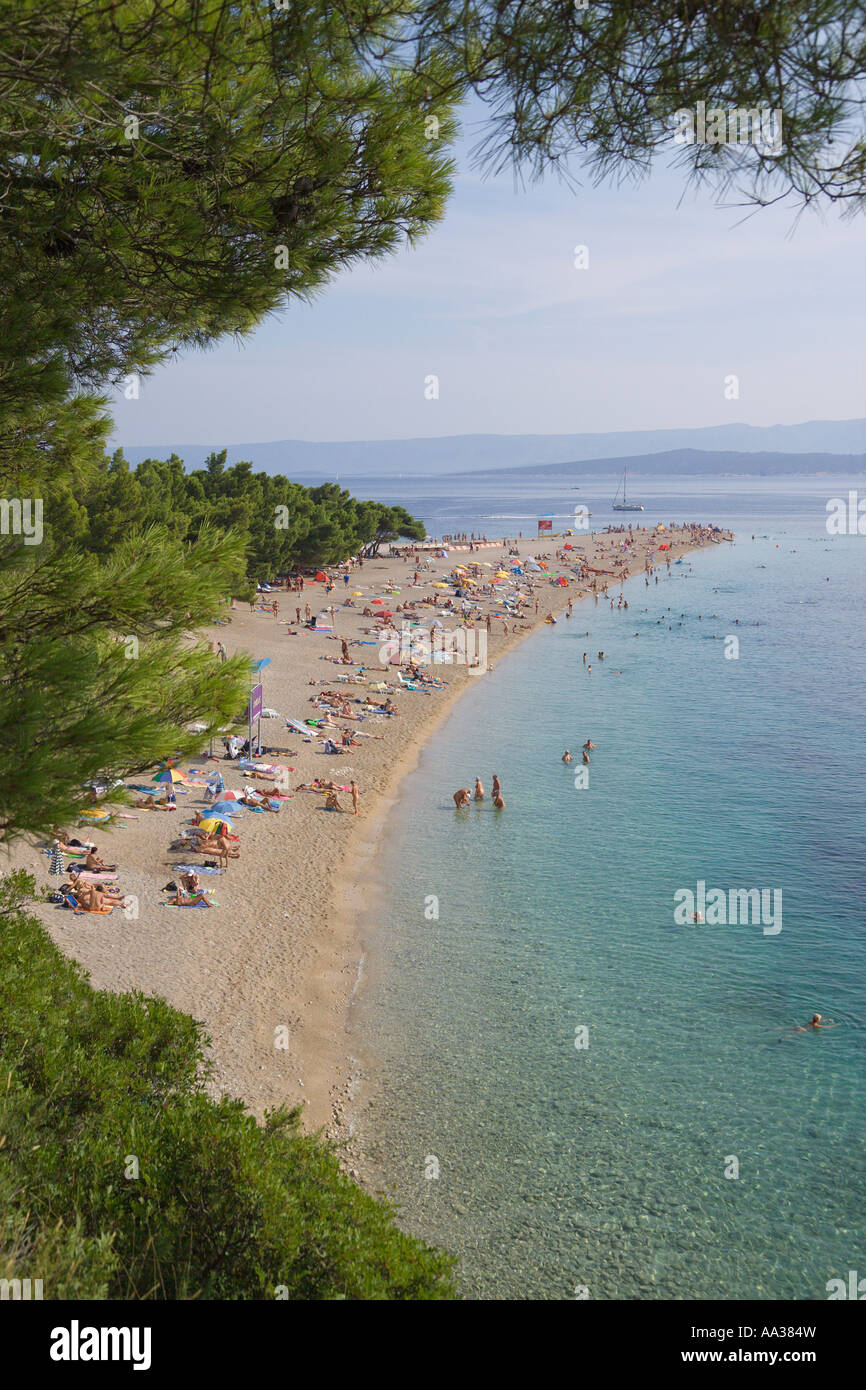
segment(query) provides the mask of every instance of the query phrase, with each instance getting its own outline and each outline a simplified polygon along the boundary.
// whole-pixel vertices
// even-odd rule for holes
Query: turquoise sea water
[[[866,1116],[864,1112],[866,753],[863,718],[866,537],[826,537],[823,483],[744,497],[733,482],[714,508],[684,503],[683,513],[736,526],[738,543],[701,552],[646,588],[642,578],[626,583],[629,611],[583,603],[568,620],[533,635],[460,700],[405,785],[376,873],[384,898],[367,928],[368,980],[354,1019],[358,1048],[378,1078],[361,1113],[365,1159],[409,1228],[457,1253],[464,1294],[482,1298],[572,1299],[581,1286],[595,1299],[824,1299],[828,1279],[866,1268]],[[757,925],[676,925],[673,894],[704,880],[709,888],[757,887],[782,890],[782,931],[770,936]],[[450,792],[498,772],[508,807],[455,813]],[[785,1032],[817,1011],[841,1024],[821,1034]],[[595,742],[587,789],[574,786],[586,738]],[[723,655],[728,635],[739,637],[739,659]],[[575,1047],[577,1027],[588,1028],[588,1047]],[[566,745],[578,756],[570,767],[559,761]]]

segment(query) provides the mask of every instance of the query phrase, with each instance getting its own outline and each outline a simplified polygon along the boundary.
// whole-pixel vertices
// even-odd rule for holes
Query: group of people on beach
[[[469,806],[472,801],[481,802],[485,800],[485,791],[480,778],[476,777],[474,791],[468,788],[461,788],[454,792],[453,797],[455,806],[458,810]],[[493,807],[498,810],[505,809],[505,803],[502,793],[500,779],[495,773],[492,780],[492,791],[491,795]]]
[[[95,844],[68,837],[65,831],[59,831],[53,842],[52,853],[58,856],[74,856],[83,862],[70,864],[67,869],[69,879],[60,885],[60,892],[67,903],[75,903],[77,911],[99,913],[109,912],[113,906],[124,905],[128,896],[105,879],[116,877],[117,865],[105,863]]]

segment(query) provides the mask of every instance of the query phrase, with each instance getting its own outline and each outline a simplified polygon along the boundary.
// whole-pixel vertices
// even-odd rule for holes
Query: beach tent
[[[317,571],[314,579],[318,582],[327,582],[327,575],[321,571]]]

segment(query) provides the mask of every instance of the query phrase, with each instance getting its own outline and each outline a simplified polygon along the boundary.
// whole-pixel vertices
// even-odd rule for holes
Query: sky
[[[836,210],[798,215],[790,206],[756,211],[717,205],[710,190],[685,190],[680,173],[661,169],[641,184],[568,187],[553,176],[521,188],[509,172],[491,179],[472,167],[469,152],[480,132],[473,124],[464,130],[454,191],[444,219],[420,244],[381,263],[342,274],[311,306],[295,305],[264,323],[245,343],[223,342],[207,353],[191,352],[143,379],[138,400],[113,399],[114,445],[222,445],[285,439],[344,441],[474,433],[529,434],[691,427],[739,422],[761,425],[866,416],[866,346],[862,329],[866,307],[866,222],[842,220]]]

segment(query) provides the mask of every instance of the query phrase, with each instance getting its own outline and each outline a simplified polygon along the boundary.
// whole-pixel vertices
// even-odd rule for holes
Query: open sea
[[[402,1225],[456,1253],[464,1296],[488,1299],[825,1299],[827,1280],[866,1269],[866,723],[866,536],[827,536],[824,504],[865,480],[800,479],[634,480],[647,509],[639,521],[698,519],[735,529],[737,542],[694,554],[646,587],[642,576],[624,584],[629,610],[584,601],[565,619],[532,635],[459,700],[403,786],[375,871],[380,899],[365,928],[366,963],[352,1027],[366,1073],[358,1113],[365,1167],[397,1207]],[[563,529],[576,501],[589,501],[597,528],[611,522],[609,485],[539,493],[528,480],[503,497],[501,485],[451,481],[447,498],[406,479],[393,492],[435,532],[535,533],[535,517],[552,512]],[[781,893],[781,924],[675,922],[675,893],[758,887]],[[488,801],[456,814],[450,793],[497,772],[508,807],[498,814]],[[838,1023],[824,1032],[793,1032],[816,1011]],[[589,737],[596,746],[583,787],[579,748]]]

